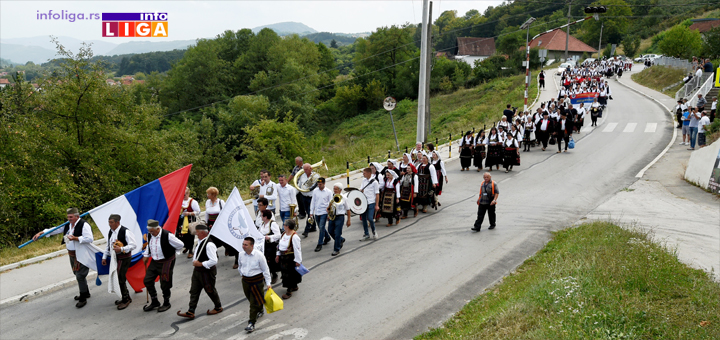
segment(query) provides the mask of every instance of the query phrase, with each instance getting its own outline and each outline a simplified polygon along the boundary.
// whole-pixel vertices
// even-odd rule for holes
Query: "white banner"
[[[244,238],[251,237],[255,239],[255,248],[262,253],[264,250],[264,236],[259,232],[244,203],[236,187],[235,187],[224,205],[213,226],[210,234],[232,247],[239,252],[243,252],[242,245]]]

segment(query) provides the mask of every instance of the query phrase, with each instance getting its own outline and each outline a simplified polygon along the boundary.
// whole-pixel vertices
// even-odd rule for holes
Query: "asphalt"
[[[469,230],[475,220],[477,192],[483,177],[477,171],[460,172],[457,159],[448,160],[449,182],[442,193],[440,209],[402,221],[398,226],[384,227],[384,220],[378,225],[379,241],[359,242],[362,232],[361,224],[356,217],[344,233],[347,240],[340,256],[330,257],[331,246],[314,253],[317,232],[303,240],[304,264],[311,270],[291,299],[285,301],[285,310],[262,317],[255,333],[248,335],[241,330],[247,322],[248,304],[242,293],[239,274],[231,268],[233,258],[220,256],[217,289],[226,309],[221,315],[211,317],[201,314],[193,321],[180,320],[173,312],[187,309],[191,265],[184,259],[179,259],[176,266],[171,310],[164,314],[142,312],[144,294],[135,294],[133,304],[126,310],[116,311],[105,286],[91,286],[92,297],[85,308],[76,309],[72,299],[78,288],[71,286],[18,304],[0,306],[0,334],[3,339],[34,338],[84,339],[89,338],[145,339],[149,338],[324,339],[410,338],[430,328],[438,326],[471,299],[491,286],[544,246],[553,231],[571,226],[593,214],[603,214],[604,204],[639,182],[635,175],[662,152],[672,138],[672,124],[669,117],[658,104],[611,81],[614,98],[599,127],[574,135],[577,147],[567,153],[556,154],[552,146],[545,153],[536,148],[522,155],[522,164],[509,174],[493,170],[492,174],[500,189],[497,228],[476,233]],[[203,294],[197,311],[213,307]],[[48,268],[47,272],[69,271],[65,263]],[[556,94],[555,89],[540,92],[543,100]],[[32,327],[38,320],[42,320],[42,327]],[[652,176],[655,170],[651,167],[645,176]],[[359,179],[353,178],[352,185],[357,186]],[[275,291],[285,292],[279,285]]]

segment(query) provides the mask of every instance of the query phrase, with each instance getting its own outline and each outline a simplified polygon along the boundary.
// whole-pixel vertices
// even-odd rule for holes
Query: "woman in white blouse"
[[[274,261],[276,255],[278,242],[282,235],[279,227],[277,223],[274,219],[271,211],[267,209],[261,212],[262,223],[258,230],[265,238],[264,247],[264,252],[272,277],[271,284],[276,284],[278,277],[277,272],[280,272],[280,264]]]
[[[211,187],[206,190],[208,199],[205,204],[205,214],[204,219],[209,230],[211,230],[218,216],[225,205],[224,201],[218,198],[219,190],[215,187]],[[232,248],[227,245],[215,236],[211,235],[211,241],[215,244],[217,248],[225,247],[225,256],[233,256],[238,253]],[[237,264],[235,264],[233,269],[237,269]]]
[[[513,134],[508,133],[506,138],[503,143],[504,151],[503,166],[506,170],[505,172],[507,173],[512,170],[514,165],[520,165],[520,161],[519,146],[517,139],[515,139]]]
[[[282,273],[282,283],[283,287],[287,288],[287,292],[281,296],[284,299],[288,299],[292,296],[292,292],[298,291],[298,284],[302,282],[302,277],[295,268],[300,266],[302,262],[301,238],[295,233],[295,223],[293,219],[289,219],[284,222],[284,233],[278,243],[275,262],[280,264]]]

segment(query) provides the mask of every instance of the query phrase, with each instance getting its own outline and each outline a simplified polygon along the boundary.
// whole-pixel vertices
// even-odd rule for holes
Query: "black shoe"
[[[343,238],[341,242],[341,245],[344,245],[345,241],[345,238]]]
[[[480,228],[471,228],[471,230],[476,232],[480,232]]]
[[[163,305],[158,308],[158,312],[164,312],[170,309],[171,307],[171,305],[167,300]]]
[[[306,215],[300,215],[299,214],[298,219],[305,219],[306,217]]]
[[[257,313],[257,319],[262,318],[260,317],[264,316],[264,310],[261,310],[261,311]]]
[[[493,225],[488,228],[488,229],[493,230],[491,229],[495,229],[495,227],[497,226]]]
[[[323,246],[320,245],[316,246],[316,247],[314,251],[317,252],[321,251],[322,247]]]
[[[303,232],[302,235],[305,239],[306,238],[308,237],[308,232]]]
[[[147,305],[143,307],[143,310],[147,312],[152,310],[158,307],[160,307],[160,304],[156,297],[153,300],[152,298],[151,304]]]
[[[81,299],[77,302],[76,306],[77,308],[81,308],[85,306],[87,304],[87,300],[85,299]]]
[[[82,293],[79,295],[74,297],[74,300],[78,301],[84,298],[86,298],[86,299],[91,297],[91,294],[89,293]]]
[[[316,232],[317,230],[317,228],[313,228],[308,231],[310,232]]]
[[[323,243],[323,245],[327,245],[330,241],[329,238],[327,241],[326,239]]]
[[[125,302],[130,303],[132,302],[132,299],[128,297],[129,298],[124,298],[121,300],[117,300],[115,301],[115,305],[118,305]]]
[[[339,251],[333,251],[331,255],[332,256],[337,256],[339,253]]]
[[[271,284],[275,284],[276,283],[278,279],[278,275],[276,273],[272,273],[272,275]]]
[[[247,327],[244,330],[249,333],[252,333],[255,329],[254,323],[253,322],[249,322]]]

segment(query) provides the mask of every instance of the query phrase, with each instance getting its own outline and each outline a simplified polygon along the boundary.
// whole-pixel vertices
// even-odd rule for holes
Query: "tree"
[[[690,58],[697,55],[702,52],[702,38],[698,30],[691,30],[684,25],[680,24],[674,26],[669,30],[665,32],[663,39],[657,44],[662,53],[668,56],[682,58]]]
[[[708,57],[714,59],[720,59],[720,27],[715,27],[709,31],[704,34],[703,49],[703,54]]]
[[[251,174],[255,174],[258,169],[266,169],[272,174],[278,174],[285,173],[292,165],[295,157],[306,154],[305,145],[307,145],[304,135],[299,129],[297,122],[293,120],[286,120],[282,122],[272,119],[265,119],[260,121],[254,126],[246,128],[246,136],[243,140],[243,151],[246,157],[242,164],[244,173]]]
[[[623,38],[627,32],[630,25],[630,21],[626,16],[632,16],[632,10],[624,0],[604,0],[594,2],[591,6],[607,5],[607,14],[600,14],[600,20],[584,20],[582,27],[584,34],[580,37],[584,42],[592,46],[597,45],[600,38],[601,23],[603,25],[602,34],[602,40],[601,44],[620,44]]]
[[[635,57],[638,51],[640,43],[640,39],[636,36],[634,35],[632,36],[626,36],[622,41],[622,46],[626,57],[631,58]]]
[[[337,41],[334,39],[332,39],[330,43],[330,48],[338,48]]]

